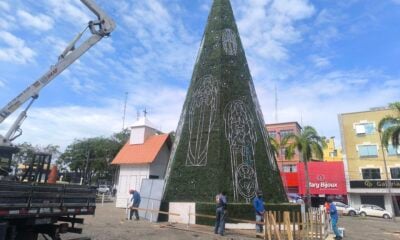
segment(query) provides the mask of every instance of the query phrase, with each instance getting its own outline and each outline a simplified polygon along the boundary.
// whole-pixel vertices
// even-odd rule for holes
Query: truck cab
[[[11,146],[1,146],[0,144],[0,180],[7,179],[11,171],[12,171],[11,166],[12,157],[15,153],[19,152],[19,149],[17,147]]]

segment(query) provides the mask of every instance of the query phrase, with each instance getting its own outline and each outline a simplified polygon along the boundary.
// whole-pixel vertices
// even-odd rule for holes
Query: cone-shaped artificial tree
[[[164,194],[164,201],[178,201],[211,202],[219,191],[226,191],[230,202],[250,202],[258,190],[264,191],[267,201],[280,202],[285,201],[286,197],[275,158],[272,152],[266,131],[262,113],[260,108],[247,62],[229,0],[214,0],[193,72],[191,83],[185,101],[176,133],[176,137],[167,170]]]

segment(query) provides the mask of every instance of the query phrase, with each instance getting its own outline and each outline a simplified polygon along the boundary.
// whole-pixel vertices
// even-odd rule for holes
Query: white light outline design
[[[237,37],[234,31],[228,28],[226,29],[224,29],[222,35],[222,42],[223,48],[226,54],[232,56],[236,56],[237,54]]]
[[[242,100],[235,100],[227,104],[224,110],[225,135],[229,143],[230,149],[231,166],[233,181],[234,201],[239,201],[239,197],[244,198],[248,203],[255,196],[258,189],[258,183],[255,162],[255,144],[257,141],[257,136],[254,127],[254,120],[245,104]]]
[[[199,84],[195,89],[191,99],[191,103],[189,105],[188,115],[189,119],[189,131],[188,148],[186,160],[186,166],[207,166],[207,161],[208,149],[211,130],[215,121],[215,117],[217,109],[219,85],[216,79],[211,75],[206,75],[199,80]],[[195,139],[195,142],[192,142],[191,139]],[[207,112],[209,116],[207,120]]]

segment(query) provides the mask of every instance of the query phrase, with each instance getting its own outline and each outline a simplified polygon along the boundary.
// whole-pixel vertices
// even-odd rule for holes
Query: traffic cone
[[[58,173],[57,168],[57,167],[58,166],[54,165],[51,170],[48,177],[47,183],[51,184],[55,184],[57,180],[58,176],[57,171]]]

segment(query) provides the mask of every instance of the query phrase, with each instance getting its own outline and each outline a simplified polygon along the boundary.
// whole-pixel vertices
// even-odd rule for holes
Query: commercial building
[[[400,149],[396,149],[389,145],[388,149],[382,147],[378,127],[380,120],[389,115],[394,116],[395,112],[387,108],[377,108],[362,112],[345,113],[339,115],[339,123],[341,132],[346,181],[347,186],[349,203],[355,207],[365,204],[373,204],[384,208],[389,211],[392,211],[392,206],[396,206],[395,202],[400,203]],[[387,186],[387,176],[392,185],[390,189]],[[385,170],[385,159],[388,166]],[[390,193],[394,196],[391,200]]]
[[[266,124],[266,128],[270,137],[275,139],[279,146],[278,147],[279,154],[277,156],[277,163],[279,167],[281,174],[282,179],[285,187],[289,193],[298,193],[299,190],[298,187],[297,164],[301,161],[300,155],[297,151],[291,159],[286,159],[285,152],[285,146],[280,146],[281,140],[289,134],[300,134],[302,129],[300,125],[296,122],[283,122],[285,123]]]
[[[335,137],[331,137],[325,140],[326,144],[326,148],[323,149],[323,153],[324,155],[323,160],[326,161],[330,162],[341,161],[343,160],[342,151],[342,149],[341,148],[337,148],[335,142]]]
[[[322,204],[327,196],[332,196],[337,200],[346,201],[347,196],[346,185],[344,174],[344,168],[342,158],[341,149],[336,148],[334,138],[334,136],[326,140],[327,146],[324,150],[324,161],[316,160],[312,160],[308,165],[310,181],[310,193],[312,197],[312,204],[315,206]],[[289,134],[300,134],[302,130],[301,126],[296,122],[286,122],[282,123],[268,124],[266,126],[269,136],[275,139],[279,148],[278,151],[277,162],[281,172],[281,176],[287,191],[290,194],[297,194],[304,197],[306,194],[306,184],[304,166],[302,162],[301,155],[296,151],[294,156],[290,160],[286,159],[285,152],[285,146],[280,145],[283,138]]]

